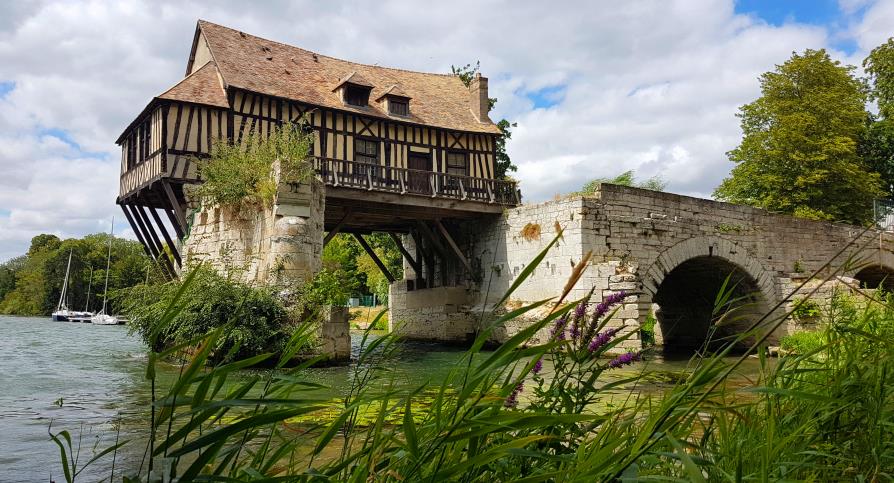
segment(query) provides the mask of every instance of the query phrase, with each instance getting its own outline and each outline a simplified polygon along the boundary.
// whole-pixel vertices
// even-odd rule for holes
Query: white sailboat
[[[76,315],[76,313],[67,307],[67,299],[68,285],[71,265],[73,250],[70,250],[67,265],[65,277],[56,310],[51,315],[52,321],[69,321],[72,316]]]
[[[90,323],[94,313],[89,310],[90,306],[90,297],[92,289],[92,280],[93,268],[91,264],[88,280],[89,280],[88,289],[86,297],[86,302],[84,311],[78,312],[74,312],[74,315],[68,318],[72,322]]]
[[[110,262],[114,228],[114,217],[112,220],[112,228],[110,232],[105,279],[105,286],[103,294],[103,303],[101,311],[90,318],[90,320],[93,324],[102,325],[118,325],[120,322],[117,316],[106,314],[107,302],[107,296]]]

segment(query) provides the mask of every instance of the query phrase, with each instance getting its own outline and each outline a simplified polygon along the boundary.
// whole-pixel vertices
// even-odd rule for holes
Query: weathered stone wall
[[[263,284],[276,283],[280,284],[301,283],[311,278],[320,268],[322,248],[325,188],[317,179],[299,184],[280,184],[274,203],[270,206],[244,206],[240,208],[225,206],[203,206],[193,218],[190,234],[182,244],[187,264],[206,263],[221,272],[237,276],[245,282]]]
[[[298,286],[311,279],[320,268],[323,243],[323,225],[325,205],[325,187],[317,178],[300,183],[280,183],[272,206],[252,206],[237,208],[223,206],[204,206],[194,215],[189,236],[183,242],[186,267],[202,262],[221,272],[251,284],[280,286],[286,289]],[[350,339],[347,308],[332,307],[325,310],[318,329],[319,351],[334,360],[344,360],[350,357]]]
[[[662,284],[671,273],[695,280],[687,290],[702,288],[701,293],[673,293],[676,298],[687,295],[701,300],[680,300],[679,305],[711,302],[724,276],[732,271],[738,277],[734,281],[756,293],[751,302],[764,313],[789,293],[809,274],[821,268],[864,229],[850,225],[805,220],[744,206],[620,186],[603,185],[594,196],[569,198],[511,209],[496,219],[477,219],[464,242],[466,253],[481,270],[476,283],[471,283],[467,306],[475,313],[494,310],[488,306],[501,297],[535,256],[555,237],[557,223],[564,229],[564,235],[533,273],[512,295],[513,305],[558,296],[575,265],[590,250],[593,255],[588,268],[568,299],[580,298],[593,288],[596,301],[620,290],[630,292],[612,324],[636,328],[653,309],[653,303],[670,289]],[[890,233],[881,234],[871,229],[819,274],[824,277],[847,262],[849,254],[894,270],[894,242]],[[391,292],[396,296],[392,305],[393,313],[415,316],[419,325],[429,318],[436,325],[437,298],[400,290],[399,280]],[[847,284],[837,279],[819,290],[815,298],[826,300],[834,290],[847,289]],[[527,322],[517,321],[513,327],[506,327],[498,337],[507,338]],[[416,314],[401,306],[408,297],[416,297]],[[845,267],[839,275],[853,278],[858,267]],[[773,335],[772,340],[797,327],[785,326]],[[635,334],[627,343],[628,348],[640,346]],[[475,317],[467,318],[474,327]],[[801,289],[802,297],[810,286]]]

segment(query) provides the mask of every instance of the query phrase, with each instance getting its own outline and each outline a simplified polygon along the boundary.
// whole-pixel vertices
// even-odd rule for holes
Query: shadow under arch
[[[894,269],[889,266],[881,265],[870,265],[863,268],[854,274],[853,278],[859,282],[861,288],[868,289],[882,289],[887,292],[894,292]]]
[[[743,249],[726,240],[714,237],[700,237],[684,241],[666,250],[646,272],[643,287],[651,299],[663,341],[663,348],[666,353],[690,354],[701,349],[714,349],[732,339],[770,310],[775,296],[772,276],[754,259],[748,256]],[[723,323],[717,324],[720,314],[713,314],[716,298],[727,278],[735,302],[727,306],[725,310],[736,309],[724,317]]]

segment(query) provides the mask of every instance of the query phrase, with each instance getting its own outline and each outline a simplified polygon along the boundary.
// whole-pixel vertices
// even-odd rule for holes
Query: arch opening
[[[668,273],[658,287],[653,299],[656,318],[662,334],[664,353],[690,354],[700,350],[714,350],[732,339],[768,310],[768,306],[756,280],[738,265],[717,256],[698,256],[683,262]],[[714,315],[715,302],[727,276],[730,280],[728,286],[732,290],[731,303]],[[728,315],[719,323],[724,314]],[[731,309],[736,312],[727,314]]]
[[[859,283],[861,288],[868,289],[882,289],[888,292],[894,291],[894,269],[881,265],[872,265],[864,268],[855,274],[854,277]]]

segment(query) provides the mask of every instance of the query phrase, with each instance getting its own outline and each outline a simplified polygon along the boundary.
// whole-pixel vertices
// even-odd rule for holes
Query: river
[[[64,429],[71,431],[76,447],[80,436],[81,453],[78,460],[82,464],[89,460],[95,446],[101,448],[114,444],[116,437],[133,440],[116,458],[116,475],[122,469],[136,469],[142,460],[149,411],[150,387],[145,377],[146,359],[144,346],[136,336],[129,335],[126,327],[57,322],[44,318],[0,316],[0,481],[63,481],[59,450],[47,435],[51,424],[54,433]],[[462,349],[435,343],[403,343],[401,359],[392,370],[405,381],[421,382],[443,376],[462,355]],[[345,366],[310,369],[308,376],[333,387],[335,393],[348,384],[348,370]],[[101,464],[93,466],[79,476],[85,481],[95,481],[109,475],[111,461],[106,457]],[[686,361],[653,360],[646,363],[651,371],[678,371],[685,367]],[[758,370],[753,362],[743,368],[738,378],[748,378]],[[173,368],[159,377],[162,384],[173,379],[176,373]],[[631,371],[643,370],[643,366],[632,366]],[[354,345],[358,344],[360,335],[354,334]]]

